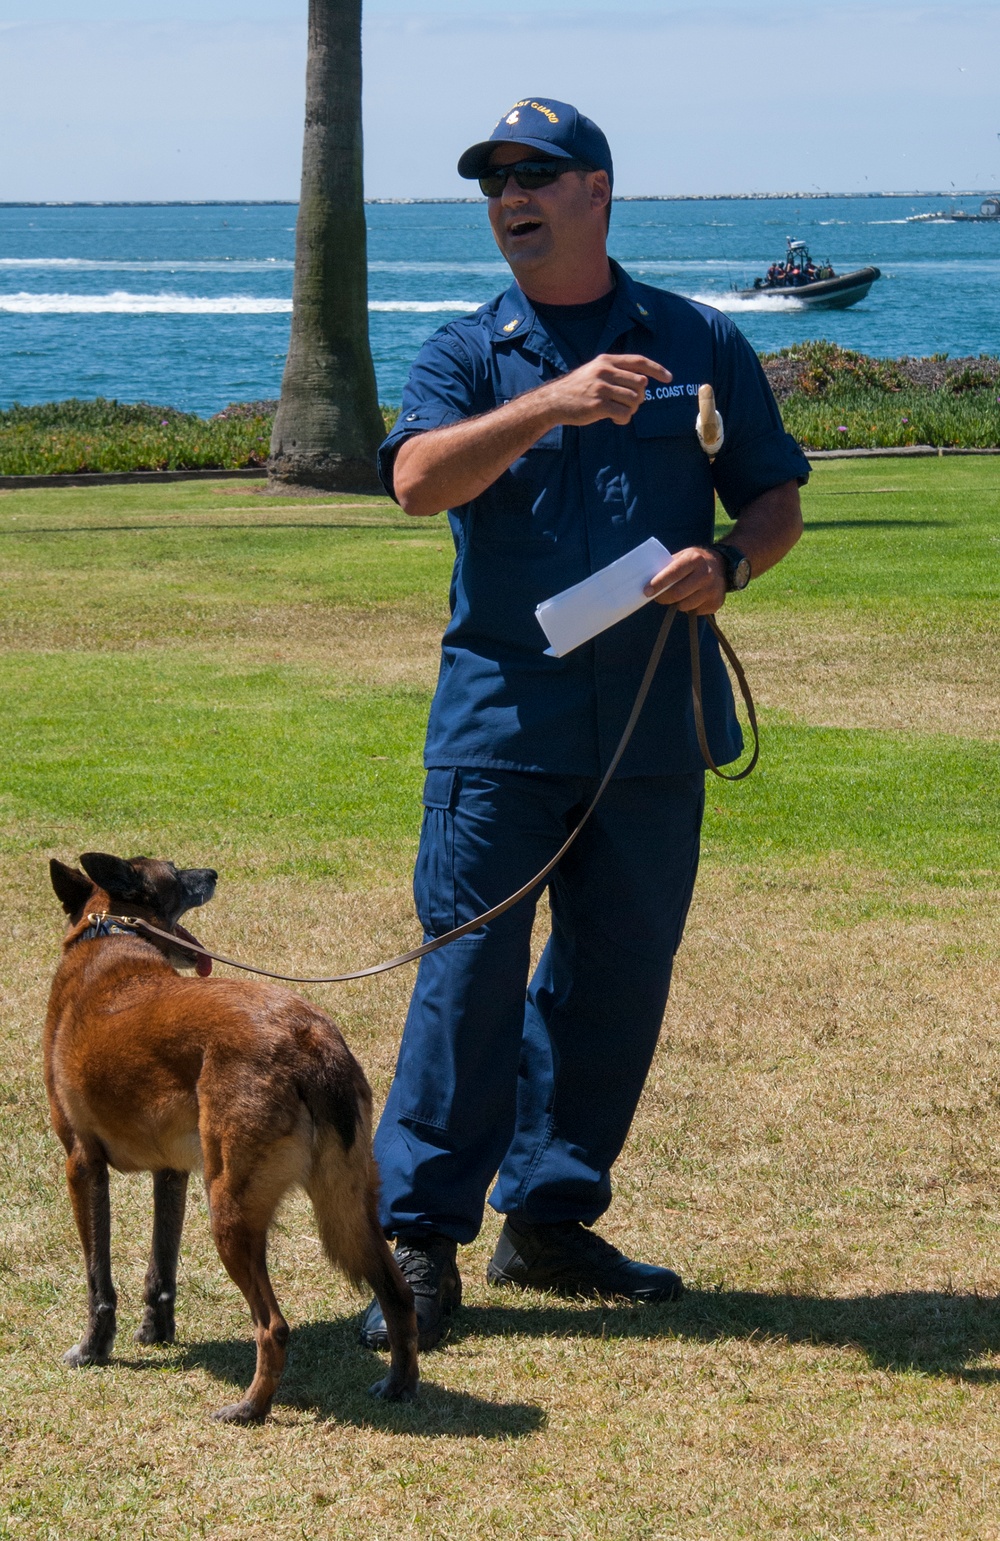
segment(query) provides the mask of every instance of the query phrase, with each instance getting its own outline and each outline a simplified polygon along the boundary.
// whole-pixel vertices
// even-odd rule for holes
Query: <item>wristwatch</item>
[[[751,578],[751,566],[748,557],[738,548],[730,543],[720,542],[713,545],[712,550],[719,554],[723,560],[726,591],[740,591],[746,588]]]

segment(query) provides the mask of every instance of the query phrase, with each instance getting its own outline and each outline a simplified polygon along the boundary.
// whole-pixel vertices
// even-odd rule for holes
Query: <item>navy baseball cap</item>
[[[604,170],[613,184],[613,162],[607,138],[597,125],[571,105],[550,99],[539,98],[517,101],[499,121],[488,139],[473,145],[464,152],[458,162],[459,175],[467,179],[477,179],[487,170],[492,152],[499,143],[519,143],[543,153],[547,157],[579,160],[594,169]]]

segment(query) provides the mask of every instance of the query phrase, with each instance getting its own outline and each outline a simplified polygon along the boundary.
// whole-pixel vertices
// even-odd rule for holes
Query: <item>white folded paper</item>
[[[669,562],[671,553],[654,537],[581,582],[536,606],[536,616],[550,644],[546,652],[549,656],[561,657],[639,609],[649,601],[643,591],[646,585]]]

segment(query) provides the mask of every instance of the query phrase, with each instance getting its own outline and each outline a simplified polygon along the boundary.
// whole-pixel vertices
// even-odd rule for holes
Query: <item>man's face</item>
[[[588,248],[604,241],[606,229],[605,207],[610,193],[606,173],[567,171],[547,187],[529,191],[520,188],[513,177],[508,178],[502,195],[488,200],[489,218],[496,242],[515,275],[521,277],[555,266],[575,256],[582,245]],[[526,146],[513,143],[499,145],[491,154],[490,166],[504,166],[523,160],[546,159],[541,153]]]

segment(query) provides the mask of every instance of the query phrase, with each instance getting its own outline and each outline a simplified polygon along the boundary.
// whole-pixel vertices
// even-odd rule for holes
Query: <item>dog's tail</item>
[[[373,1390],[390,1399],[411,1398],[416,1389],[418,1332],[412,1292],[389,1248],[378,1221],[378,1175],[371,1147],[372,1098],[366,1077],[331,1023],[314,1024],[310,1070],[299,1091],[312,1116],[314,1133],[311,1167],[306,1187],[313,1205],[323,1246],[329,1257],[356,1284],[369,1283],[381,1306],[391,1353],[389,1376]]]
[[[312,1117],[314,1133],[311,1166],[306,1187],[313,1206],[323,1247],[330,1259],[356,1285],[371,1279],[372,1269],[385,1244],[377,1219],[378,1176],[371,1150],[372,1095],[363,1071],[339,1036],[334,1036],[327,1028],[312,1034],[309,1074],[300,1080],[300,1095]]]

